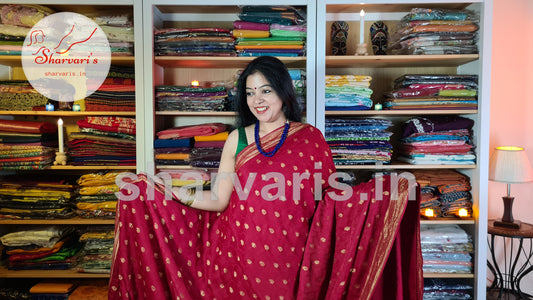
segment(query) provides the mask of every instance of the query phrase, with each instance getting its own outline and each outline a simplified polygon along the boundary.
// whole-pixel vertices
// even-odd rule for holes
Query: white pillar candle
[[[364,17],[365,13],[363,9],[360,12],[360,39],[359,43],[362,44],[364,44]]]
[[[63,131],[63,120],[60,118],[59,117],[58,124],[58,139],[59,151],[57,152],[64,152],[64,148]]]

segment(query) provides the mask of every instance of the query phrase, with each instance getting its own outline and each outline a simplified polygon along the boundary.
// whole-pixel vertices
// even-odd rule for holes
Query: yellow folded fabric
[[[179,187],[187,185],[198,184],[204,185],[205,186],[209,185],[210,181],[198,181],[198,182],[195,180],[184,180],[172,178],[172,186]]]
[[[228,138],[229,132],[227,131],[226,131],[212,135],[206,136],[195,136],[194,139],[196,141],[224,141]]]
[[[233,29],[233,36],[237,38],[265,38],[270,36],[270,31],[253,30]]]
[[[88,186],[80,188],[79,193],[81,195],[90,195],[109,194],[114,193],[120,191],[119,187],[115,184],[109,184],[111,185],[92,186]]]
[[[112,211],[112,212],[116,211],[116,209],[117,201],[107,201],[105,202],[93,203],[81,202],[76,204],[76,205],[78,209],[89,210],[99,210]]]
[[[186,153],[160,153],[162,154],[156,154],[155,157],[157,159],[180,160],[187,160],[190,158],[190,154]]]

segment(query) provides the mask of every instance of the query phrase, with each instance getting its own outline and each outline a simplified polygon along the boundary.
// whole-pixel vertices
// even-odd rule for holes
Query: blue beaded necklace
[[[263,155],[267,157],[272,157],[280,148],[283,144],[287,136],[289,127],[289,122],[287,121],[284,127],[284,129],[281,138],[279,142],[272,151],[266,152],[263,150],[260,144],[259,131],[259,122],[257,119],[255,126],[255,139],[257,150]]]

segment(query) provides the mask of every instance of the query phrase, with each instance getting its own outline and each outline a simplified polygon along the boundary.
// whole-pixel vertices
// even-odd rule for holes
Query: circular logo
[[[105,34],[101,28],[89,18],[76,13],[64,12],[50,15],[44,18],[33,27],[25,38],[21,56],[23,70],[29,82],[39,93],[53,100],[65,102],[70,102],[82,99],[88,96],[98,89],[106,78],[109,70],[111,58],[109,43]]]

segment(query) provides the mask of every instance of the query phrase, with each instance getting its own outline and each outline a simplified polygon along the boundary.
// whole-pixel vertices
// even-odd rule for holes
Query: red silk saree
[[[269,157],[261,155],[253,143],[237,155],[235,187],[228,207],[221,213],[206,212],[189,208],[170,198],[161,187],[152,183],[143,175],[128,185],[128,190],[139,193],[133,200],[119,202],[117,209],[115,243],[108,299],[422,299],[422,275],[417,201],[408,201],[408,181],[400,179],[391,186],[391,177],[385,176],[351,187],[330,179],[336,172],[329,148],[319,130],[307,124],[291,123],[287,139],[276,155]],[[278,143],[283,127],[261,138],[262,149],[269,151]],[[405,231],[401,229],[408,204],[414,207]]]

